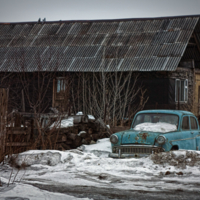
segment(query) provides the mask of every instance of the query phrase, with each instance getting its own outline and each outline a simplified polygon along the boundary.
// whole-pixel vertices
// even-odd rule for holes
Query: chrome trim
[[[121,149],[119,149],[118,157],[121,158]]]
[[[151,154],[121,154],[120,158],[136,158],[147,157]],[[117,153],[109,153],[109,155],[108,156],[112,158],[119,158],[119,154]]]
[[[146,157],[152,154],[153,153],[157,153],[166,151],[162,148],[163,147],[152,145],[122,145],[113,147],[119,149],[113,153],[113,152],[109,154],[109,157],[116,158],[126,158],[132,157],[137,158],[142,157]]]
[[[161,145],[165,143],[166,143],[166,137],[162,135],[159,135],[156,140],[159,145]],[[161,143],[159,143],[157,139],[160,137],[163,137],[165,141]]]
[[[114,135],[111,135],[110,138],[110,142],[113,144],[117,144],[119,140],[118,136]],[[116,138],[117,143],[116,141],[115,143],[111,141],[111,138]]]
[[[146,144],[142,145],[133,145],[129,144],[131,145],[124,145],[116,146],[117,148],[124,147],[157,147],[159,146],[151,145],[144,145]]]
[[[169,142],[177,141],[188,140],[195,139],[200,136],[200,135],[196,135],[195,137],[182,139],[172,140]]]

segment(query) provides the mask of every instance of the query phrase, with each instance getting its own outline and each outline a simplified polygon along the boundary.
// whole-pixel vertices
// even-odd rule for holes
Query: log
[[[70,150],[72,148],[70,146],[64,143],[61,144],[61,145],[64,150]]]
[[[93,129],[91,128],[88,129],[88,134],[92,134],[93,133]]]
[[[97,133],[98,134],[93,134],[91,135],[93,140],[96,141],[99,139],[99,134]]]
[[[80,141],[82,141],[81,137],[77,136],[76,138],[77,139],[73,141],[72,145],[70,145],[71,147],[76,148],[80,146],[81,146],[82,142]]]
[[[66,139],[68,140],[63,143],[70,145],[74,142],[72,140],[68,139]]]
[[[74,141],[75,139],[76,141],[77,135],[73,133],[71,133],[67,135],[67,139],[68,138]]]
[[[84,139],[86,140],[89,145],[92,139],[91,138],[91,137],[88,137]]]

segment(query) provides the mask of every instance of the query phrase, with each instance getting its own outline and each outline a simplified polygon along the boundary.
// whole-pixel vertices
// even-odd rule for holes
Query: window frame
[[[57,77],[56,80],[56,94],[64,93],[66,89],[66,81],[64,77]],[[59,85],[58,87],[58,83],[60,83]],[[59,86],[59,91],[58,89]]]
[[[175,79],[175,102],[178,102],[178,98],[177,93],[178,93],[177,89],[178,87],[178,83],[179,81],[181,93],[183,93],[183,98],[182,100],[180,96],[179,98],[179,102],[183,102],[187,103],[188,101],[188,79]],[[184,85],[183,87],[181,83],[184,83]]]
[[[182,117],[181,124],[181,130],[184,131],[190,131],[191,130],[190,117],[191,116],[185,115]],[[186,116],[188,119],[188,121],[189,129],[183,129],[183,120]]]
[[[194,116],[190,116],[190,129],[193,130],[198,130],[198,124],[197,120]],[[192,118],[195,120],[196,124],[196,129],[192,129],[191,117]]]

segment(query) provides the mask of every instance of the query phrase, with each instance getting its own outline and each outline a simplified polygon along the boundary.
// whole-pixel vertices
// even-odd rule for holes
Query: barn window
[[[188,100],[188,80],[186,79],[184,80],[176,79],[175,84],[175,101],[178,102],[178,101],[181,102],[187,102]]]
[[[66,83],[64,78],[57,78],[57,93],[64,92],[66,87]]]

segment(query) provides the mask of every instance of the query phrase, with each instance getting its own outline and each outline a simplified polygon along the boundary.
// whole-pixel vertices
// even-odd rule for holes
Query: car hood
[[[162,133],[150,132],[144,131],[140,131],[128,130],[130,131],[125,131],[122,135],[121,140],[121,144],[139,144],[154,145],[155,142],[155,138]]]

